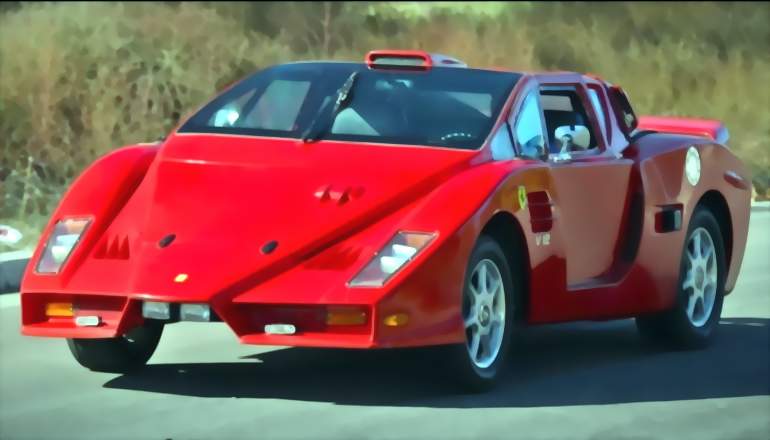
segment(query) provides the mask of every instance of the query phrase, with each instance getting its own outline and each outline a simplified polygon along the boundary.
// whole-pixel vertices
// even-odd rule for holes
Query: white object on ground
[[[21,232],[14,228],[10,226],[6,225],[0,225],[0,243],[5,244],[11,245],[15,244],[19,242],[23,236]]]

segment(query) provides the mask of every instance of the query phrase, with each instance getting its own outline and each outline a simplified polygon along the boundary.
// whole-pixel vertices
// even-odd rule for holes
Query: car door
[[[595,287],[614,282],[619,273],[614,267],[618,260],[617,250],[627,205],[629,180],[633,161],[615,156],[607,151],[603,124],[598,123],[597,117],[604,109],[594,107],[582,84],[575,84],[552,86],[546,84],[540,86],[540,98],[550,151],[548,166],[552,184],[551,198],[554,214],[554,228],[559,230],[562,240],[566,263],[566,290],[577,290]],[[581,123],[588,131],[588,145],[574,145],[565,153],[557,135],[567,132],[574,133],[576,138]]]

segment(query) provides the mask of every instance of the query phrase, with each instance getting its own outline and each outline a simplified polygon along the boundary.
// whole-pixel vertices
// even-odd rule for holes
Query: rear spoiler
[[[649,130],[668,133],[691,135],[705,137],[713,140],[720,144],[725,145],[729,139],[729,133],[726,127],[718,120],[675,117],[640,116],[638,126],[638,130]]]

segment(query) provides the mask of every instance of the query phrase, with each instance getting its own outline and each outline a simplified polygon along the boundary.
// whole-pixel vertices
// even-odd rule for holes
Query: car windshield
[[[308,139],[308,133],[314,130],[319,139],[477,149],[484,143],[505,101],[520,75],[512,73],[461,68],[437,67],[427,70],[401,70],[371,69],[360,63],[296,63],[275,66],[252,75],[217,97],[180,127],[179,132],[218,133]],[[332,111],[345,83],[350,89],[343,105]]]

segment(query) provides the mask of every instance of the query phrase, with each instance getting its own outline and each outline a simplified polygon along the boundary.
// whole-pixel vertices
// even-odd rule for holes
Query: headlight
[[[54,274],[58,273],[72,252],[86,228],[90,224],[90,220],[84,219],[71,218],[58,221],[54,227],[36,267],[36,272]]]
[[[352,287],[379,287],[384,285],[387,280],[399,271],[435,238],[435,233],[409,232],[398,232],[348,284]]]

